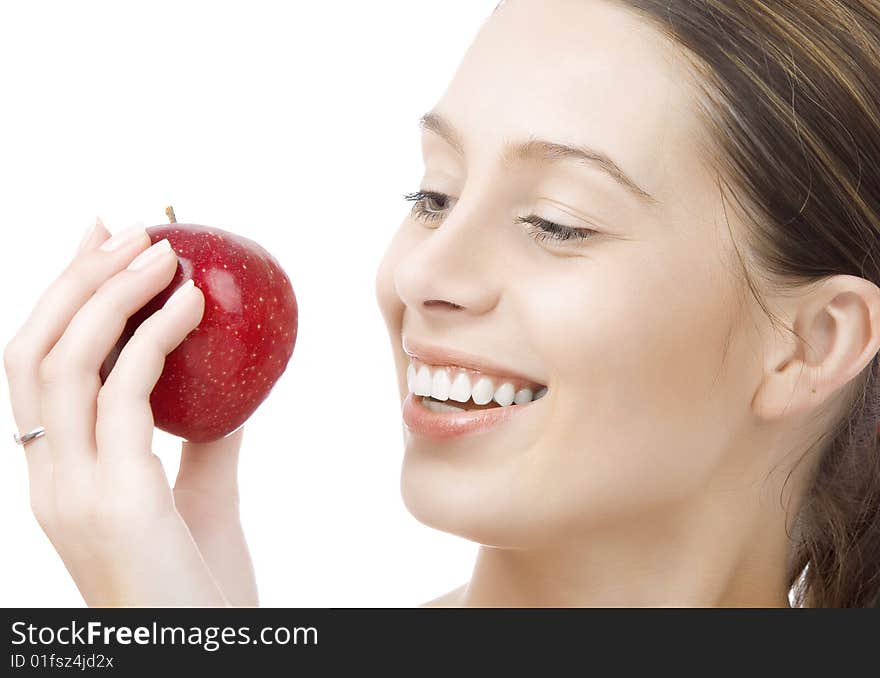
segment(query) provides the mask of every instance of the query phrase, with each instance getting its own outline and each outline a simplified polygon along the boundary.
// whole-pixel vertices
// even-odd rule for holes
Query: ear
[[[793,328],[797,334],[776,343],[766,354],[763,379],[753,400],[752,407],[756,414],[767,420],[810,410],[828,398],[860,373],[870,362],[880,348],[880,288],[864,278],[848,275],[835,275],[794,302],[791,315]]]

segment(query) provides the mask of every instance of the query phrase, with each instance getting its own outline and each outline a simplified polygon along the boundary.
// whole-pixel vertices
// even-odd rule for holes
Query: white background
[[[164,224],[164,206],[173,203],[179,220],[226,228],[258,241],[276,256],[291,278],[300,308],[299,336],[290,365],[269,396],[246,425],[240,474],[243,521],[253,555],[263,606],[416,606],[467,581],[477,546],[418,523],[405,509],[399,493],[402,427],[389,341],[374,296],[374,273],[387,244],[409,208],[402,195],[418,189],[423,171],[417,121],[440,98],[467,48],[498,0],[408,0],[309,2],[45,2],[4,0],[0,7],[0,207],[0,282],[3,296],[0,342],[7,344],[43,290],[70,259],[83,232],[99,214],[112,232],[135,223]],[[84,605],[62,564],[29,511],[24,451],[11,440],[14,426],[3,374],[0,442],[0,606]],[[177,470],[179,440],[157,430],[154,447],[171,475]]]

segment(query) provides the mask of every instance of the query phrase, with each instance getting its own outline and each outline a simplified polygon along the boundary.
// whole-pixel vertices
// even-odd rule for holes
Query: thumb
[[[243,433],[243,426],[224,438],[206,443],[198,443],[187,441],[182,442],[180,465],[174,489],[203,494],[215,494],[223,498],[232,498],[237,496],[237,468]]]

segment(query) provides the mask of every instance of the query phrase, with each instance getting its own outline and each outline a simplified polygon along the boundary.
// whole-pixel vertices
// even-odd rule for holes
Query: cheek
[[[657,251],[637,257],[636,244],[618,259],[597,257],[562,270],[539,289],[532,289],[532,305],[540,319],[542,352],[552,362],[551,383],[555,385],[553,422],[541,444],[553,453],[539,485],[561,488],[568,484],[572,501],[597,501],[600,496],[620,506],[621,501],[662,502],[695,490],[717,466],[723,451],[717,428],[724,413],[721,376],[723,353],[734,304],[719,275],[704,263],[690,263],[684,255]]]

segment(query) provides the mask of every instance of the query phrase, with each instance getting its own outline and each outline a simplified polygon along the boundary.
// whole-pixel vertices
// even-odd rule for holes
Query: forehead
[[[670,171],[682,171],[697,149],[690,142],[698,126],[691,107],[693,93],[686,85],[690,73],[670,42],[653,25],[610,0],[510,0],[486,22],[468,51],[437,108],[459,130],[470,153],[493,153],[506,140],[537,136],[565,143],[588,144],[605,151],[648,190],[659,197],[667,187]]]

